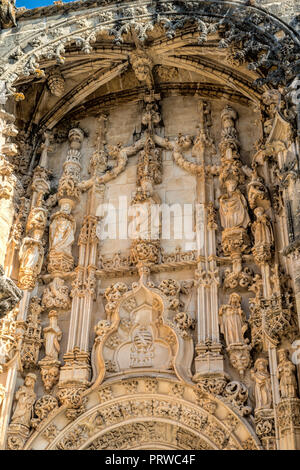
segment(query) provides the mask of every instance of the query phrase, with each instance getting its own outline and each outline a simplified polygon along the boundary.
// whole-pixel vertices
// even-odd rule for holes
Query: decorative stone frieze
[[[0,356],[0,449],[88,449],[271,450],[300,448],[298,346],[300,283],[297,243],[299,236],[299,142],[298,65],[300,54],[300,40],[297,22],[284,23],[294,18],[289,0],[281,1],[281,9],[265,0],[258,6],[253,2],[186,1],[128,2],[62,2],[36,9],[15,8],[15,1],[6,0],[0,4],[0,262]]]

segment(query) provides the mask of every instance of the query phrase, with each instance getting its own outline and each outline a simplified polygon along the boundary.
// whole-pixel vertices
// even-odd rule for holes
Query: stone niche
[[[120,304],[116,314],[117,318],[114,327],[103,342],[103,358],[105,365],[107,374],[115,373],[133,369],[144,369],[142,368],[174,371],[173,361],[176,351],[176,338],[171,328],[163,323],[162,314],[162,304],[155,295],[144,287],[140,287],[136,292],[129,293]]]
[[[171,345],[167,340],[169,327],[160,324],[159,312],[150,304],[146,302],[153,299],[143,299],[143,296],[137,296],[130,299],[132,303],[138,305],[130,312],[122,305],[120,309],[120,323],[117,332],[111,334],[105,343],[103,354],[106,361],[109,361],[115,365],[116,371],[121,371],[133,368],[145,368],[168,369],[172,368],[172,361],[173,353]]]
[[[109,320],[101,320],[95,328],[96,338],[92,353],[92,362],[94,370],[93,382],[101,383],[105,376],[139,372],[163,372],[174,375],[187,377],[191,375],[190,369],[193,356],[193,349],[191,336],[180,331],[174,322],[174,313],[168,309],[167,301],[157,288],[148,288],[143,283],[139,283],[130,291],[125,293],[116,304]]]

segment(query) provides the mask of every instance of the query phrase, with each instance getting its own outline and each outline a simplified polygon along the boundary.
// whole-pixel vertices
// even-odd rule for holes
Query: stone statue
[[[268,363],[267,359],[260,358],[255,361],[254,370],[251,371],[251,376],[255,383],[255,392],[256,410],[264,408],[269,410],[272,406],[272,395],[270,374],[268,371]]]
[[[19,251],[20,266],[19,275],[19,285],[23,290],[31,289],[34,287],[37,277],[41,270],[44,256],[44,252],[43,245],[41,241],[41,234],[39,230],[35,230],[32,237],[25,237]]]
[[[279,361],[277,371],[277,376],[279,380],[279,385],[281,398],[297,398],[297,383],[295,375],[296,368],[294,364],[289,360],[288,355],[288,351],[283,349],[278,351]]]
[[[222,195],[220,198],[220,213],[221,223],[223,228],[227,229],[235,227],[241,227],[246,228],[250,221],[247,208],[247,203],[245,198],[237,187],[238,182],[233,179],[227,179],[225,183],[227,194]]]
[[[248,200],[250,208],[253,209],[258,206],[264,207],[266,210],[270,206],[270,202],[267,189],[263,178],[259,176],[256,168],[257,164],[253,164],[253,168],[251,178],[251,180],[248,185]]]
[[[15,395],[15,398],[17,402],[11,421],[11,424],[15,424],[27,426],[29,429],[32,415],[33,407],[34,403],[36,399],[36,394],[34,390],[35,383],[37,378],[35,374],[30,373],[25,376],[24,384],[18,390]]]
[[[231,293],[229,300],[229,304],[220,306],[222,307],[219,310],[221,332],[224,334],[227,348],[228,347],[234,344],[245,344],[244,335],[245,331],[247,330],[247,326],[244,313],[241,307],[241,296],[236,293]]]
[[[272,246],[274,240],[272,227],[269,219],[262,207],[257,207],[254,212],[256,219],[253,223],[251,228],[255,241],[255,246],[266,246],[264,245]]]
[[[76,227],[75,221],[71,213],[72,208],[70,200],[65,200],[63,199],[59,201],[60,207],[60,211],[56,212],[52,217],[49,232],[50,256],[55,252],[58,253],[63,253],[72,257],[71,248],[74,241],[74,235]]]
[[[47,359],[58,360],[58,356],[60,349],[59,341],[61,340],[62,336],[62,332],[57,323],[57,318],[58,316],[56,310],[51,310],[48,316],[50,321],[49,326],[45,327],[43,331],[44,335],[45,347],[45,355]]]
[[[20,270],[25,270],[40,271],[42,264],[43,259],[42,254],[43,256],[43,250],[40,241],[36,239],[37,237],[27,237],[23,239],[23,243],[20,249],[19,255],[20,259]]]
[[[32,208],[29,214],[26,229],[27,236],[24,238],[19,253],[20,264],[19,275],[19,287],[25,290],[33,289],[35,285],[37,277],[41,270],[44,257],[44,251],[42,239],[47,221],[47,210],[42,207],[42,199],[43,195],[41,192],[37,198],[36,202],[37,206]]]

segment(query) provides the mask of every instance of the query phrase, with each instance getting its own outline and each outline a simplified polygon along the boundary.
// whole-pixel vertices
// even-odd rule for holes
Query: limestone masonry
[[[297,0],[274,1],[168,0],[146,1],[83,0],[32,9],[16,8],[14,0],[1,0],[0,13],[0,449],[74,449],[300,450],[300,87],[300,14]]]

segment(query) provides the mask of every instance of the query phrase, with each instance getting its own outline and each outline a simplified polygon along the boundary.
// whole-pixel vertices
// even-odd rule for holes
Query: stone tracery
[[[5,418],[0,432],[2,448],[36,448],[39,435],[49,441],[49,448],[64,449],[145,448],[246,449],[262,447],[266,449],[300,447],[298,369],[287,357],[298,334],[299,284],[297,240],[299,236],[297,189],[299,172],[296,104],[291,97],[292,83],[296,78],[300,39],[296,31],[278,18],[253,5],[246,7],[240,2],[181,2],[176,8],[172,2],[161,1],[154,7],[147,4],[93,6],[89,0],[72,16],[66,4],[58,7],[67,14],[64,20],[53,20],[51,7],[46,10],[47,30],[38,17],[36,34],[27,31],[32,12],[0,7],[1,35],[18,21],[24,39],[18,47],[0,44],[3,49],[0,80],[1,109],[0,216],[1,240],[9,252],[0,253],[5,270],[25,293],[20,303],[21,292],[3,272],[0,330],[1,379],[18,402],[9,425],[13,396],[3,393],[0,410]],[[163,237],[164,217],[159,216],[153,228],[148,212],[142,221],[143,228],[135,239],[106,240],[104,224],[115,225],[105,215],[105,204],[115,203],[117,196],[126,195],[131,207],[145,211],[157,203],[191,203],[195,237],[185,245],[179,237],[178,246]],[[13,142],[19,127],[32,142],[26,171],[19,171],[13,157],[19,152]],[[28,372],[23,386],[17,392],[16,379],[22,375],[22,365]],[[239,424],[244,431],[230,438],[229,427]],[[60,413],[72,424],[68,431],[60,427]],[[136,419],[125,432],[119,422],[130,417]],[[90,412],[93,393],[99,398],[99,410]],[[216,429],[219,407],[229,412]],[[192,393],[200,409],[194,412],[187,402]],[[127,397],[120,406],[114,400],[121,392]],[[26,409],[23,423],[19,420],[18,408]],[[30,92],[40,95],[36,106],[30,98]],[[14,209],[21,200],[25,210],[22,214]],[[141,393],[136,404],[130,398],[130,393]],[[243,382],[254,385],[254,397]],[[251,136],[246,129],[258,123]],[[34,387],[36,373],[42,379]]]

